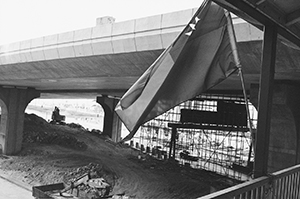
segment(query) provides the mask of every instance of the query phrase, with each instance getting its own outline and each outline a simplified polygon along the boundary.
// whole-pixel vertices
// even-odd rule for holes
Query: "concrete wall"
[[[300,143],[299,139],[300,135],[300,96],[296,94],[300,92],[300,85],[294,83],[288,82],[276,82],[274,88],[274,89],[271,113],[271,119],[270,140],[269,147],[268,170],[269,173],[283,169],[294,165],[300,162],[300,151],[299,149]],[[258,108],[258,85],[251,87],[250,100],[255,107]]]

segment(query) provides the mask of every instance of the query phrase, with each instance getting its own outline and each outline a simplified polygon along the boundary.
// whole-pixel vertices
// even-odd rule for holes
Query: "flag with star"
[[[125,141],[131,139],[141,125],[181,103],[202,93],[219,83],[235,71],[237,67],[234,61],[233,52],[230,43],[227,22],[228,18],[225,15],[225,10],[214,3],[210,1],[205,1],[196,12],[189,23],[174,41],[157,59],[144,73],[124,95],[120,100],[115,109],[116,112],[127,128],[131,133],[122,140]]]

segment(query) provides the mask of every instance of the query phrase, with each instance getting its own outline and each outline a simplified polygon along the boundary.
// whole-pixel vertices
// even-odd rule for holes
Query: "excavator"
[[[65,124],[65,117],[64,115],[60,115],[59,111],[60,112],[59,108],[55,106],[55,108],[53,112],[52,113],[52,118],[51,116],[52,121],[51,119],[50,124]]]

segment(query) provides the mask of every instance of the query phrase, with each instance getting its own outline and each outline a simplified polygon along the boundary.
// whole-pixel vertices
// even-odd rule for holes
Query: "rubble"
[[[87,178],[86,182],[82,183],[78,186],[79,196],[84,198],[95,197],[95,198],[100,197],[108,196],[115,184],[117,179],[117,176],[111,171],[107,168],[106,168],[102,165],[95,163],[92,163],[92,162],[85,166],[79,167],[73,171],[68,173],[64,175],[63,181],[66,187],[70,187],[75,182],[83,176],[88,175],[88,180]]]

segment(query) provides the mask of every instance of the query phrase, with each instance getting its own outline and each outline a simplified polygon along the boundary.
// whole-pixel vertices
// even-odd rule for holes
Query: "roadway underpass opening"
[[[146,153],[160,159],[174,158],[179,164],[207,170],[239,180],[247,180],[252,173],[254,155],[251,134],[247,124],[246,108],[243,96],[235,95],[211,95],[205,94],[183,103],[158,117],[148,122],[141,127],[129,144],[144,153]],[[257,121],[257,111],[249,102],[250,116],[255,129]],[[172,139],[172,126],[176,128],[176,133],[173,128],[173,142]]]
[[[95,100],[89,99],[35,99],[30,102],[26,109],[24,113],[31,114],[35,114],[40,117],[44,118],[46,121],[51,122],[52,120],[52,114],[56,106],[59,108],[59,114],[65,117],[64,120],[65,123],[72,123],[79,124],[85,128],[90,131],[94,129],[100,130],[102,133],[103,129],[104,111],[100,104],[98,104]]]

